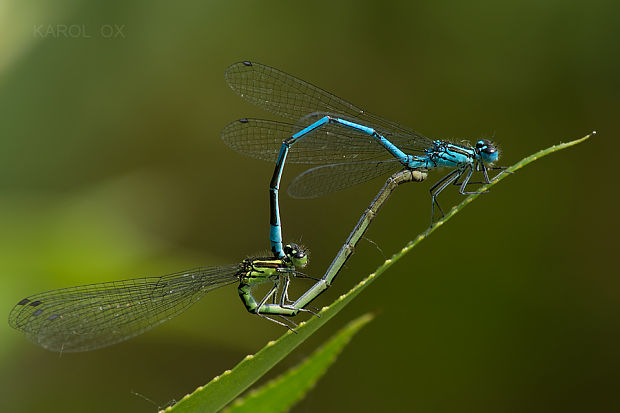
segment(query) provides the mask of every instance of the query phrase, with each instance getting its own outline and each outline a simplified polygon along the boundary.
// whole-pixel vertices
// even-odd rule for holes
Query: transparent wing
[[[381,175],[387,174],[403,168],[402,164],[394,159],[383,161],[333,164],[315,167],[306,171],[295,178],[288,187],[288,192],[291,197],[298,198],[312,198],[321,196],[353,186],[373,179]]]
[[[389,153],[371,137],[365,134],[330,124],[315,130],[296,142],[287,155],[287,162],[298,163],[316,164],[340,162],[357,162],[392,157]],[[299,126],[287,123],[267,120],[253,119],[240,119],[229,124],[222,130],[222,139],[228,146],[237,151],[255,158],[271,162],[275,161],[279,152],[283,141],[301,129]]]
[[[324,90],[284,72],[274,68],[254,62],[245,61],[233,64],[226,70],[225,77],[230,87],[242,97],[252,103],[280,116],[296,122],[300,119],[314,112],[322,112],[332,114],[370,126],[389,139],[395,144],[407,145],[410,150],[421,150],[430,147],[431,140],[406,127],[363,110],[348,102]]]
[[[9,325],[24,332],[29,340],[49,350],[63,352],[75,352],[92,350],[120,342],[142,333],[168,320],[184,311],[207,292],[222,286],[238,282],[238,272],[240,268],[238,264],[227,266],[200,268],[159,277],[149,277],[66,288],[42,293],[23,299],[14,307],[9,316]]]

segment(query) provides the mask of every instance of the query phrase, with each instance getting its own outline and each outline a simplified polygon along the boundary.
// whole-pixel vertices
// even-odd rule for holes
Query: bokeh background
[[[20,298],[45,290],[143,275],[159,275],[197,266],[231,263],[268,250],[268,182],[274,166],[233,153],[218,137],[226,123],[245,116],[274,118],[241,99],[226,86],[222,72],[233,62],[250,59],[278,67],[333,92],[366,109],[411,126],[427,136],[460,139],[494,138],[502,147],[501,164],[509,165],[539,149],[598,130],[598,135],[586,143],[545,158],[503,181],[430,237],[274,370],[272,376],[299,362],[337,329],[362,312],[378,312],[378,318],[360,333],[328,373],[294,410],[299,412],[378,411],[619,411],[620,283],[618,279],[618,184],[617,171],[620,50],[619,5],[612,1],[318,1],[301,3],[262,1],[11,1],[0,2],[0,310],[6,315]],[[103,350],[60,356],[34,346],[5,322],[0,323],[0,402],[3,411],[149,412],[183,396],[283,333],[282,328],[245,313],[233,286],[210,294],[179,318],[133,340]],[[383,181],[379,180],[317,200],[295,200],[281,196],[285,239],[304,243],[313,252],[308,272],[320,276]],[[429,182],[400,187],[374,223],[360,247],[334,285],[318,302],[327,305],[429,225],[429,186],[442,172],[431,172]],[[441,194],[445,208],[461,199],[454,189]],[[286,170],[283,188],[302,168],[291,165]]]

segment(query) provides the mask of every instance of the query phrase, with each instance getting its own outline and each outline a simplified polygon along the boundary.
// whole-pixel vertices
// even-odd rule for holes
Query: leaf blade
[[[330,366],[335,362],[338,356],[350,342],[356,333],[375,317],[371,314],[365,314],[352,321],[340,330],[303,362],[292,368],[284,374],[266,384],[252,393],[246,399],[237,399],[230,408],[226,409],[226,413],[237,413],[266,411],[273,412],[282,412],[287,411],[305,395],[327,371]]]
[[[345,294],[342,295],[329,306],[323,308],[320,312],[321,318],[314,317],[307,321],[300,324],[297,330],[297,334],[288,331],[277,340],[270,342],[254,356],[246,356],[232,371],[228,370],[204,386],[200,387],[191,394],[187,395],[175,405],[165,409],[166,412],[191,412],[218,411],[229,403],[262,376],[272,367],[340,311],[364,289],[393,264],[407,254],[418,244],[480,195],[472,193],[447,213],[431,227],[406,244],[401,250],[388,259],[373,272],[361,281]],[[597,133],[594,131],[579,139],[556,145],[539,151],[523,159],[507,169],[506,172],[513,172],[540,158],[555,152],[579,144]],[[487,190],[510,175],[505,173],[492,183],[482,186],[481,191]]]

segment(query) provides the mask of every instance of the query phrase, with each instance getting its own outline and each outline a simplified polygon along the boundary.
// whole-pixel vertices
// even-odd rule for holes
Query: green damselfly
[[[65,288],[37,294],[21,300],[9,314],[9,325],[24,332],[29,340],[49,350],[61,352],[76,352],[93,350],[120,342],[140,334],[182,313],[206,293],[223,286],[238,283],[238,294],[248,311],[290,328],[289,324],[271,317],[294,316],[300,311],[309,311],[292,306],[288,296],[290,277],[311,278],[295,269],[306,266],[308,259],[307,252],[297,245],[292,243],[285,246],[285,258],[248,258],[237,264],[198,268],[158,277],[146,277]],[[262,284],[272,284],[271,290],[258,302],[252,294],[253,288]]]

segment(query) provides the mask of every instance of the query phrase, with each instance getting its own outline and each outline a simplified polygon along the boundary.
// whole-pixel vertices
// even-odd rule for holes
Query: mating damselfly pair
[[[272,317],[290,317],[307,310],[308,305],[329,287],[380,208],[397,186],[403,183],[425,180],[429,169],[444,167],[453,169],[431,187],[431,225],[436,205],[443,216],[437,197],[449,184],[457,185],[461,194],[477,193],[466,189],[474,172],[481,172],[484,184],[490,182],[488,171],[500,154],[493,143],[483,139],[470,146],[425,137],[396,123],[364,111],[344,100],[302,80],[271,67],[252,62],[245,61],[231,65],[226,72],[227,83],[243,98],[294,123],[244,118],[229,124],[222,132],[222,139],[234,149],[254,157],[276,163],[269,189],[271,258],[251,258],[234,265],[201,268],[158,277],[149,277],[66,288],[35,295],[22,300],[12,310],[9,321],[12,326],[24,332],[30,340],[50,350],[67,352],[92,350],[125,340],[150,329],[181,313],[208,292],[221,286],[238,283],[238,292],[247,310],[290,328],[289,324]],[[307,252],[295,244],[283,245],[278,194],[283,168],[286,161],[317,165],[295,178],[288,189],[292,196],[302,198],[315,197],[352,186],[395,171],[364,213],[324,275],[296,301],[289,300],[288,287],[291,278],[313,278],[296,270],[307,264]],[[272,284],[269,292],[257,302],[251,290],[259,284]]]
[[[293,180],[288,190],[291,196],[299,198],[313,198],[352,186],[400,169],[423,171],[442,167],[453,168],[450,172],[431,187],[431,225],[433,221],[435,204],[443,214],[436,197],[450,184],[458,185],[460,194],[472,194],[478,192],[465,190],[474,171],[482,171],[484,183],[490,183],[488,171],[499,156],[496,146],[488,140],[478,140],[474,146],[457,144],[443,140],[429,139],[412,130],[368,112],[326,91],[282,71],[259,63],[245,61],[230,65],[225,76],[230,87],[246,100],[264,109],[294,122],[294,124],[268,120],[243,118],[228,125],[222,133],[223,140],[236,151],[264,160],[277,162],[270,185],[271,221],[270,239],[274,255],[283,256],[278,196],[280,182],[285,162],[289,162],[319,165],[303,173]]]

